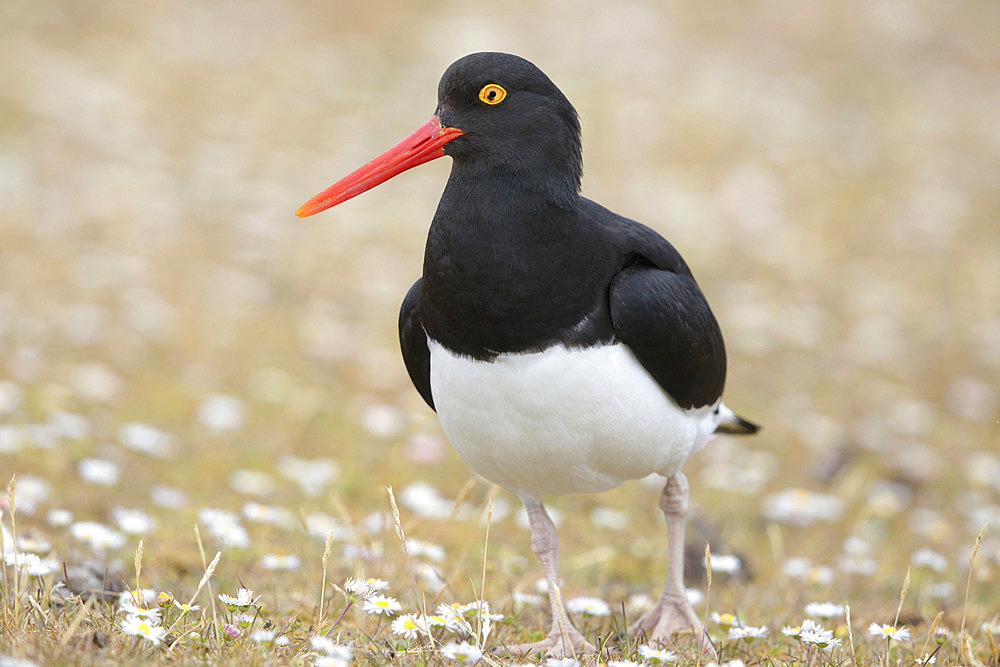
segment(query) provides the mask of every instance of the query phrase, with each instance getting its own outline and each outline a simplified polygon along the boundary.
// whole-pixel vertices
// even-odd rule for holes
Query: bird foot
[[[702,648],[714,656],[715,651],[703,627],[686,597],[661,596],[652,607],[629,627],[630,636],[644,638],[650,645],[664,645],[676,633],[691,633]]]
[[[532,654],[542,654],[546,656],[558,658],[571,658],[583,653],[596,653],[596,648],[575,628],[570,626],[565,633],[555,628],[543,639],[539,641],[512,645],[506,648],[510,654],[519,657],[525,657]]]

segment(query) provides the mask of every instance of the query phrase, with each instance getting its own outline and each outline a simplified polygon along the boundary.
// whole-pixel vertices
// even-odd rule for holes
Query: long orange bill
[[[445,155],[443,148],[444,144],[462,135],[464,131],[454,127],[442,127],[436,114],[400,142],[365,165],[346,176],[302,205],[296,212],[297,217],[303,218],[325,210],[356,196],[386,181],[404,171]]]

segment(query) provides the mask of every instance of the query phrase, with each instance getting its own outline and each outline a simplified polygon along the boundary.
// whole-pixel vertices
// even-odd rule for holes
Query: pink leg
[[[666,583],[659,598],[650,610],[630,626],[630,634],[644,635],[647,642],[663,644],[675,632],[691,632],[701,644],[714,653],[701,623],[687,600],[683,579],[684,555],[684,535],[686,519],[689,508],[689,485],[683,473],[678,472],[668,479],[660,499],[660,505],[666,520],[668,540],[668,565]]]
[[[566,615],[562,600],[558,574],[558,535],[555,527],[540,501],[534,500],[525,500],[531,531],[532,549],[542,563],[548,587],[552,618],[552,628],[546,637],[541,641],[517,645],[510,647],[510,653],[523,656],[533,653],[543,653],[556,657],[572,657],[581,651],[592,653],[596,650],[571,623]]]

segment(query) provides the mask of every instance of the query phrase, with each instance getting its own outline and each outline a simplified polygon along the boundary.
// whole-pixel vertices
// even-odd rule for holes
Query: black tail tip
[[[717,433],[736,435],[751,435],[757,433],[762,427],[737,415],[733,414],[733,418],[719,423],[716,429]]]

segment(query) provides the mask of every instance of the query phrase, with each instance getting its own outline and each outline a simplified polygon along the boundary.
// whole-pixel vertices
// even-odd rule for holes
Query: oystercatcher
[[[594,648],[569,621],[562,603],[557,570],[558,534],[541,501],[544,495],[602,491],[655,472],[668,478],[660,500],[669,540],[666,584],[656,604],[631,626],[653,643],[685,629],[706,642],[702,626],[686,599],[683,581],[683,539],[689,492],[681,464],[717,433],[751,434],[759,427],[735,414],[721,402],[727,361],[719,326],[685,261],[672,245],[649,227],[614,213],[579,195],[582,168],[580,126],[575,108],[545,74],[527,60],[510,54],[483,52],[453,62],[440,80],[436,113],[403,141],[308,201],[295,213],[302,218],[332,207],[426,161],[449,155],[454,165],[428,232],[422,276],[403,299],[398,323],[402,355],[413,384],[437,416],[452,445],[476,472],[519,496],[528,511],[532,548],[541,560],[547,580],[553,621],[550,633],[539,642],[510,647],[515,654],[541,652],[563,657]]]

